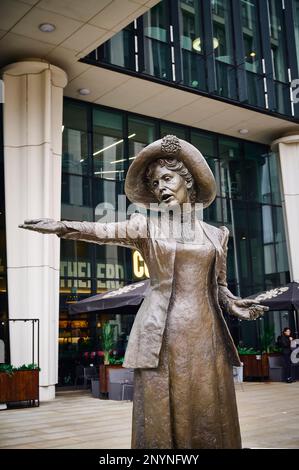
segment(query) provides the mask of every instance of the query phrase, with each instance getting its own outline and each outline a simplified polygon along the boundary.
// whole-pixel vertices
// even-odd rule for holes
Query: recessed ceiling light
[[[85,96],[90,94],[91,93],[90,89],[86,88],[82,88],[78,90],[79,94]]]
[[[56,26],[52,24],[48,23],[43,23],[39,25],[39,27],[40,31],[45,32],[53,32],[56,28]]]
[[[249,133],[249,130],[245,128],[241,129],[239,131],[240,134],[244,135]]]

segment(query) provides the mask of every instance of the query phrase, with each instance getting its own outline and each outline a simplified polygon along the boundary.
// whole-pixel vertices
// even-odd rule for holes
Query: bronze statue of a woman
[[[200,232],[200,242],[196,239],[190,242],[189,232],[184,229],[178,238],[171,235],[163,236],[163,227],[141,214],[135,214],[128,221],[116,223],[71,222],[42,219],[25,221],[20,227],[48,234],[54,233],[63,238],[99,243],[122,245],[139,250],[149,267],[151,289],[138,312],[130,336],[123,367],[135,368],[132,448],[167,449],[241,448],[241,440],[232,371],[232,365],[240,365],[238,354],[222,314],[222,310],[243,319],[252,320],[263,314],[267,308],[259,305],[254,300],[237,298],[228,290],[226,280],[226,257],[229,232],[225,227],[216,228],[193,217],[193,232]],[[165,209],[180,208],[189,204],[192,213],[195,203],[202,203],[203,207],[209,206],[216,197],[216,185],[213,175],[201,153],[189,143],[174,136],[167,136],[144,148],[137,156],[128,170],[125,187],[126,195],[132,202],[150,207],[151,203],[161,203]]]

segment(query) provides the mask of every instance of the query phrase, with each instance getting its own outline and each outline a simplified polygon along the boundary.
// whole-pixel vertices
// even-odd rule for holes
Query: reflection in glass
[[[169,41],[168,32],[168,18],[167,3],[164,1],[162,1],[149,10],[143,17],[144,34],[148,38],[154,39],[165,43]]]
[[[215,145],[216,139],[214,135],[206,134],[194,131],[192,131],[191,134],[191,142],[204,156],[205,157],[209,157],[216,158],[215,147]]]
[[[80,220],[93,221],[93,213],[91,201],[90,181],[89,178],[82,177],[64,173],[62,175],[62,188],[61,199],[62,205],[61,210],[62,214],[61,215],[63,219],[70,220]]]
[[[144,48],[145,52],[144,57],[145,72],[149,74],[163,79],[172,80],[171,55],[171,50],[169,42],[169,21],[168,23],[169,16],[167,10],[167,2],[161,2],[152,8],[143,16],[144,34]]]
[[[280,0],[268,0],[270,23],[270,33],[271,45],[272,57],[274,69],[274,79],[283,82],[288,82],[287,70],[287,66],[286,33],[284,23],[284,15],[282,1]]]
[[[243,199],[244,186],[242,183],[242,173],[241,150],[239,142],[233,140],[225,139],[219,139],[219,156],[220,160],[221,182],[221,196],[226,197],[237,199]]]
[[[274,231],[275,247],[277,262],[277,272],[283,272],[288,270],[288,260],[286,243],[283,216],[282,207],[273,207],[273,221]]]
[[[257,0],[241,0],[241,10],[242,30],[245,53],[245,67],[248,71],[256,73],[262,73],[262,65],[261,58],[262,60],[261,49],[261,43],[259,25]]]
[[[259,285],[263,286],[264,276],[263,253],[263,229],[266,223],[262,217],[261,205],[250,204],[248,208],[248,226],[249,242],[251,262],[251,267],[253,275],[252,278],[252,284]]]
[[[237,93],[236,72],[233,66],[235,61],[234,60],[233,35],[232,17],[231,2],[228,0],[211,0],[212,10],[213,36],[213,46],[216,64],[217,93],[222,96],[228,97],[232,99],[237,99]]]
[[[205,66],[203,55],[203,34],[202,19],[198,1],[187,1],[179,0],[179,7],[180,39],[181,53],[182,51],[182,61],[183,83],[188,86],[204,90],[206,89]]]
[[[92,245],[78,241],[63,240],[61,240],[60,273],[60,292],[84,293],[90,293],[91,285],[90,276],[91,278],[91,260],[92,258],[91,253],[93,249]]]
[[[96,54],[100,56],[98,57],[105,62],[122,67],[125,67],[132,70],[135,70],[134,43],[134,35],[133,24],[130,24],[123,30],[114,35],[110,40],[104,43],[101,47],[96,50]]]
[[[278,157],[276,153],[269,153],[269,161],[270,177],[271,187],[272,203],[275,204],[281,205],[281,197],[279,179]]]
[[[87,108],[84,103],[81,103],[68,100],[64,100],[63,119],[63,124],[65,128],[75,129],[87,132]]]
[[[212,10],[213,32],[213,42],[214,52],[216,60],[223,62],[227,64],[234,64],[233,39],[232,34],[233,30],[232,25],[232,17],[231,4],[229,0],[211,0]]]
[[[122,114],[99,109],[93,109],[93,161],[94,177],[110,180],[120,181],[124,179],[125,164],[123,138],[123,121]]]
[[[273,221],[272,213],[272,209],[271,206],[267,205],[263,205],[262,207],[263,227],[263,240],[264,244],[269,244],[274,242]]]
[[[178,126],[174,124],[175,125],[167,124],[162,124],[161,127],[161,137],[168,135],[176,135],[178,138],[186,140],[186,128],[184,127]]]
[[[256,144],[246,143],[244,144],[245,150],[245,159],[244,166],[246,175],[247,197],[248,200],[254,200],[263,203],[271,203],[271,192],[269,172],[269,164],[267,155],[262,153],[264,148]]]
[[[128,134],[133,136],[129,140],[129,162],[130,164],[135,157],[144,147],[152,142],[156,139],[156,127],[155,122],[146,119],[129,117],[128,122]]]
[[[126,252],[128,251],[124,248],[116,246],[100,245],[96,245],[96,267],[97,289],[97,293],[100,293],[109,290],[121,287],[132,277],[130,267],[130,266],[127,262]]]
[[[116,214],[114,209],[119,210],[125,212],[125,207],[119,207],[118,200],[118,196],[124,194],[124,181],[116,181],[104,178],[93,178],[93,200],[95,216],[95,221],[100,221],[104,217],[106,218],[101,221],[108,221],[112,222],[116,221],[117,214]]]
[[[75,129],[68,128],[64,127],[63,133],[62,148],[62,172],[74,173],[80,175],[85,175],[89,173],[90,160],[88,153],[88,142],[87,135],[86,131]]]

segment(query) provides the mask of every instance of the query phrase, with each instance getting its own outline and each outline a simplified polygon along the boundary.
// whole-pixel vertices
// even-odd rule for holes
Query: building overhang
[[[63,69],[71,80],[82,73],[87,69],[86,65],[78,61],[123,29],[135,19],[142,15],[161,0],[97,0],[85,2],[81,0],[26,0],[22,1],[16,0],[0,0],[0,68],[9,64],[31,58],[42,59]],[[38,27],[44,23],[56,26],[53,32],[42,32]]]
[[[107,68],[84,64],[87,68],[84,72],[70,81],[65,90],[66,96],[139,114],[197,128],[270,145],[273,141],[288,133],[299,132],[299,124],[293,121],[271,115],[266,112],[249,109],[240,105],[183,90],[166,84],[162,84],[145,78],[141,78]],[[87,88],[91,91],[88,96],[81,97],[77,91],[82,88]]]

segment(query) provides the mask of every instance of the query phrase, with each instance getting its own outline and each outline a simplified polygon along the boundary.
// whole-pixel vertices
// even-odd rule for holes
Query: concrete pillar
[[[58,330],[59,308],[59,274],[60,246],[58,237],[38,234],[19,229],[18,225],[25,219],[46,217],[60,220],[61,208],[61,170],[63,89],[67,83],[67,76],[63,70],[44,61],[33,59],[11,64],[2,70],[5,90],[4,117],[4,156],[7,262],[9,318],[38,318],[40,322],[40,400],[47,400],[55,398],[55,385],[58,380]],[[31,352],[32,336],[30,325],[11,324],[10,333],[11,363],[15,365],[32,362]]]
[[[288,252],[291,280],[299,282],[299,195],[299,187],[298,183],[299,177],[299,134],[294,135],[288,135],[274,141],[272,145],[272,150],[278,153],[279,159],[282,200],[287,240]]]

